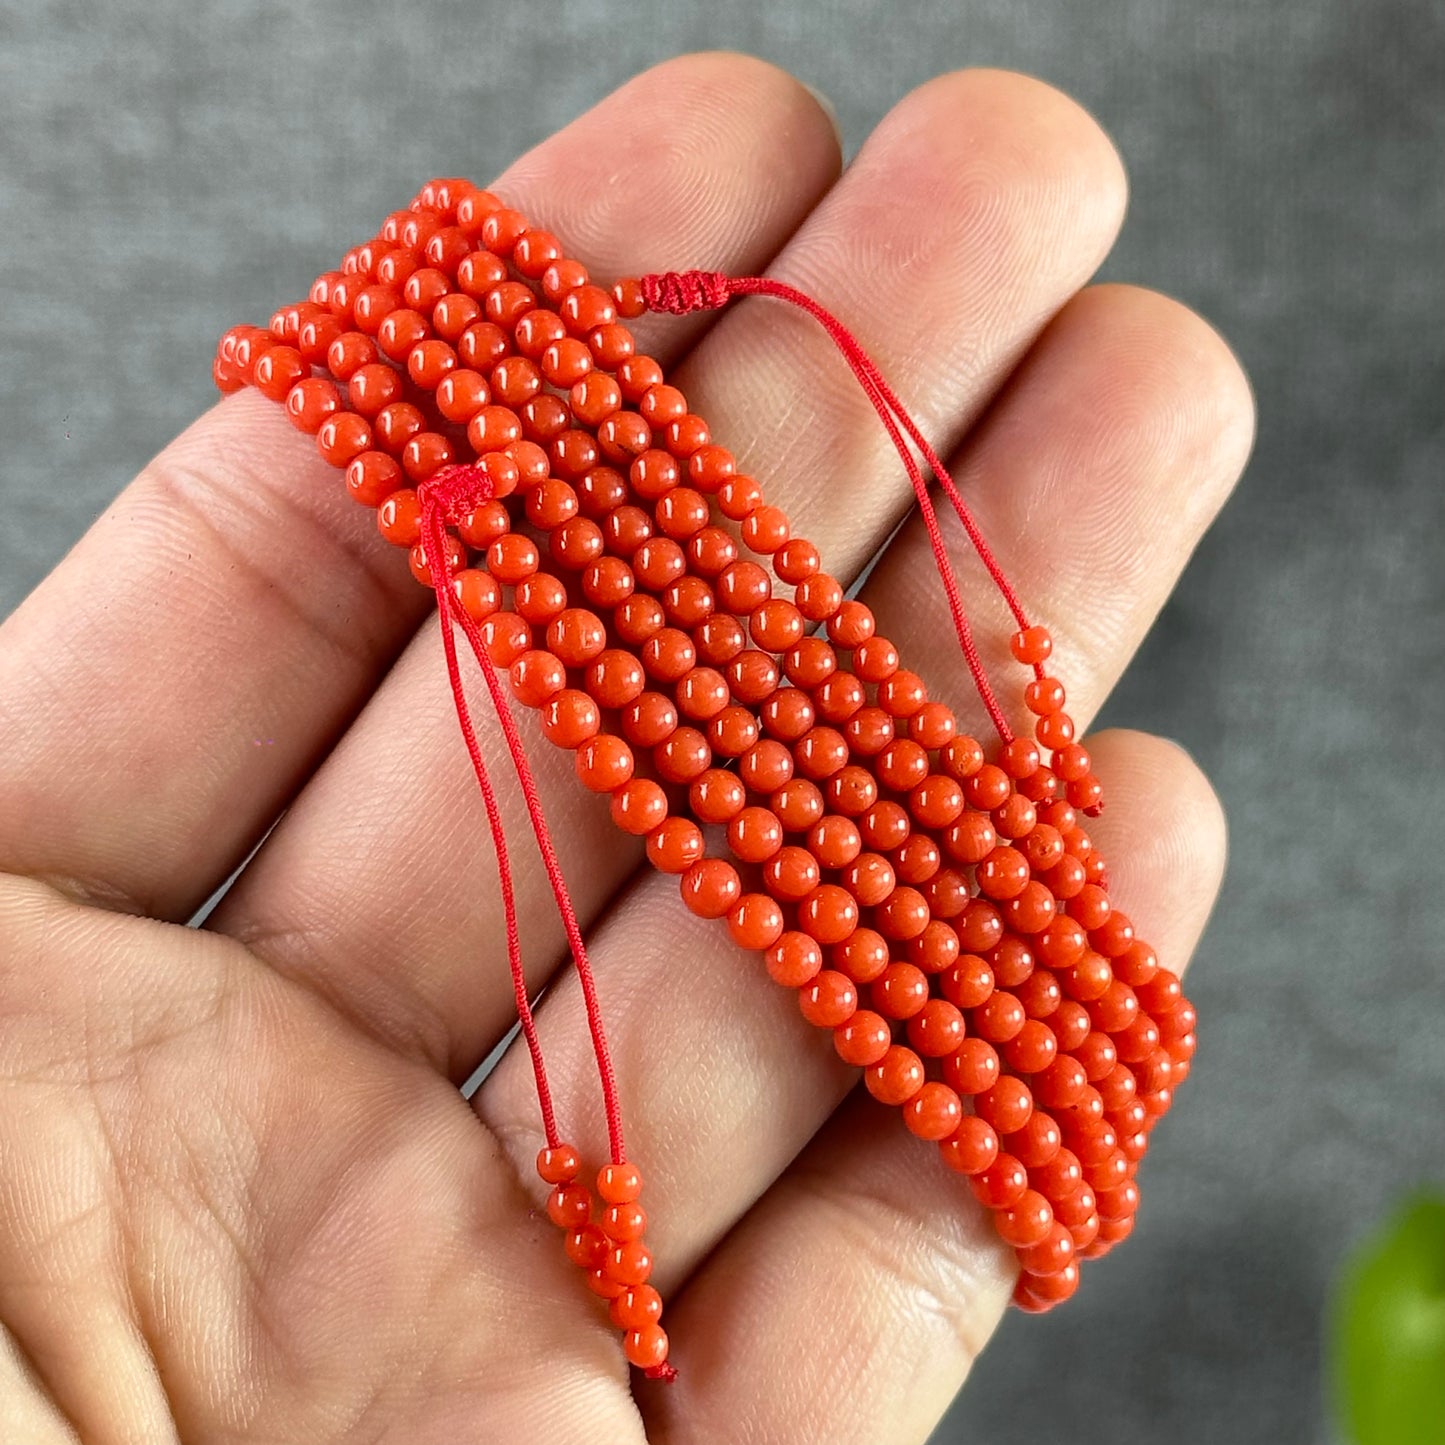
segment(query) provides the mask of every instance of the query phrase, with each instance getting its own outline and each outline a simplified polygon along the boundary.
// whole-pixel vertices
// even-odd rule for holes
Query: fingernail
[[[843,134],[837,110],[831,100],[817,88],[805,81],[799,81],[815,100],[824,112],[831,124],[841,152],[843,146]]]

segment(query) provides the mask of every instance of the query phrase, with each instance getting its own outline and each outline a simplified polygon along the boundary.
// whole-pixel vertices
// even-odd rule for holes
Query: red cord
[[[526,803],[534,832],[573,957],[582,990],[604,1101],[612,1163],[627,1161],[615,1073],[606,1036],[590,958],[542,808],[540,795],[508,700],[477,625],[457,601],[452,613],[464,631],[487,683]]]
[[[612,1161],[621,1164],[626,1158],[617,1087],[588,952],[546,822],[539,793],[510,705],[476,623],[460,604],[446,564],[446,525],[492,496],[491,481],[479,466],[449,466],[442,469],[420,487],[424,554],[432,575],[451,690],[463,737],[482,794],[496,853],[506,926],[508,956],[518,1016],[532,1061],[544,1129],[549,1146],[560,1144],[550,1087],[524,975],[510,861],[499,806],[479,747],[458,664],[453,627],[461,626],[485,679],[503,731],[581,983],[604,1097]]]
[[[448,583],[449,574],[444,566],[432,571],[449,681],[462,735],[485,805],[496,857],[504,912],[508,957],[519,1021],[531,1056],[546,1140],[551,1148],[560,1144],[551,1092],[526,984],[521,953],[513,877],[500,809],[481,753],[461,678],[452,624],[456,599]],[[427,557],[446,557],[444,530],[446,520],[442,508],[424,495],[423,530]]]
[[[766,277],[731,277],[719,272],[688,271],[646,274],[638,280],[648,309],[682,315],[697,310],[721,308],[731,297],[752,295],[773,297],[805,310],[822,325],[852,370],[887,431],[905,467],[917,499],[961,649],[984,707],[1004,743],[1012,741],[1012,731],[993,691],[974,640],[928,485],[902,434],[912,440],[952,506],[974,548],[1021,629],[1030,624],[1015,591],[987,543],[950,474],[877,367],[851,332],[815,300],[788,284]]]

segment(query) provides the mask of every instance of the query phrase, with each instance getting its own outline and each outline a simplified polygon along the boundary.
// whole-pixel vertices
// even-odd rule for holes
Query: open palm
[[[572,778],[570,757],[538,743],[537,770],[600,977],[680,1381],[630,1381],[614,1330],[562,1253],[532,1169],[539,1125],[526,1058],[511,1050],[469,1103],[457,1087],[506,1034],[513,1011],[485,824],[454,721],[428,596],[277,408],[244,393],[216,406],[152,463],[0,633],[0,1436],[9,1445],[290,1442],[906,1442],[925,1438],[1009,1299],[1012,1260],[957,1177],[853,1085],[855,1077],[719,927],[693,919]],[[944,453],[1032,612],[1052,628],[1076,718],[1096,712],[1241,467],[1252,433],[1248,391],[1226,347],[1181,306],[1135,288],[1085,287],[1120,225],[1126,188],[1113,148],[1084,112],[1037,81],[984,71],[941,77],[900,102],[841,177],[836,133],[812,95],[781,72],[742,57],[698,55],[650,71],[519,161],[494,187],[605,276],[692,265],[780,274],[849,321]],[[651,320],[639,328],[701,412],[843,577],[857,574],[908,513],[910,489],[865,399],[812,323],[753,300],[717,319]],[[1214,794],[1187,756],[1161,740],[1114,731],[1089,741],[1112,804],[1093,831],[1112,863],[1112,890],[1172,968],[1182,969],[1215,895],[1225,842]],[[901,528],[866,587],[881,626],[955,707],[972,696],[917,520]],[[539,1014],[569,1137],[600,1139],[598,1093],[575,979],[561,971]],[[522,924],[535,986],[566,962],[541,867],[519,847]],[[183,925],[272,829],[205,928]],[[985,631],[1007,630],[981,582],[972,607]],[[520,797],[506,798],[510,828],[527,834]]]

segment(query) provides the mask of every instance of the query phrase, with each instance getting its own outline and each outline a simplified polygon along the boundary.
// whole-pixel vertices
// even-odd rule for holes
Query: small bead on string
[[[453,628],[460,627],[471,647],[491,695],[570,946],[582,989],[603,1095],[612,1161],[598,1175],[597,1189],[615,1224],[620,1207],[634,1205],[641,1191],[641,1172],[627,1162],[618,1091],[590,959],[543,811],[539,791],[508,701],[477,625],[461,604],[449,567],[446,529],[494,497],[494,486],[485,468],[451,464],[435,472],[419,489],[424,564],[432,580],[453,701],[469,757],[482,794],[495,849],[504,908],[508,955],[519,1021],[530,1053],[547,1144],[538,1157],[538,1173],[554,1187],[548,1216],[573,1231],[588,1227],[593,1207],[592,1192],[576,1182],[581,1163],[576,1150],[560,1141],[544,1060],[527,989],[519,939],[513,879],[499,806],[480,750],[458,664]],[[635,1207],[606,1252],[573,1243],[572,1256],[583,1255],[594,1287],[619,1284],[615,1298],[644,1286],[652,1259],[640,1237],[645,1216]],[[629,1356],[655,1378],[672,1380],[677,1372],[666,1361],[667,1341],[657,1319],[661,1300],[654,1316],[650,1303],[637,1325],[628,1325]]]

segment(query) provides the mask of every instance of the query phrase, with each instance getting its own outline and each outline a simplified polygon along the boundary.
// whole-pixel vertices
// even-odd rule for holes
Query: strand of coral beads
[[[435,182],[265,328],[236,328],[221,341],[214,372],[223,391],[254,384],[308,432],[425,584],[443,559],[460,601],[550,742],[574,752],[578,777],[661,871],[677,875],[686,907],[725,924],[865,1078],[867,1087],[968,1182],[1020,1259],[1017,1303],[1041,1311],[1074,1293],[1081,1259],[1097,1258],[1130,1232],[1139,1199],[1135,1175],[1153,1127],[1191,1066],[1195,1016],[1176,979],[1108,898],[1106,869],[1081,822],[1102,798],[1057,680],[1042,673],[1053,646],[1042,627],[1021,629],[1011,650],[1035,674],[1022,691],[1033,731],[987,754],[877,631],[874,621],[709,431],[623,324],[645,307],[639,282],[598,287],[551,235],[467,182]],[[653,1297],[599,1259],[591,1201],[562,1166],[544,1156],[542,1176],[556,1186],[549,1209],[622,1324],[655,1323]],[[418,488],[444,467],[465,462],[483,469],[493,494],[458,523],[442,560],[423,555]]]

